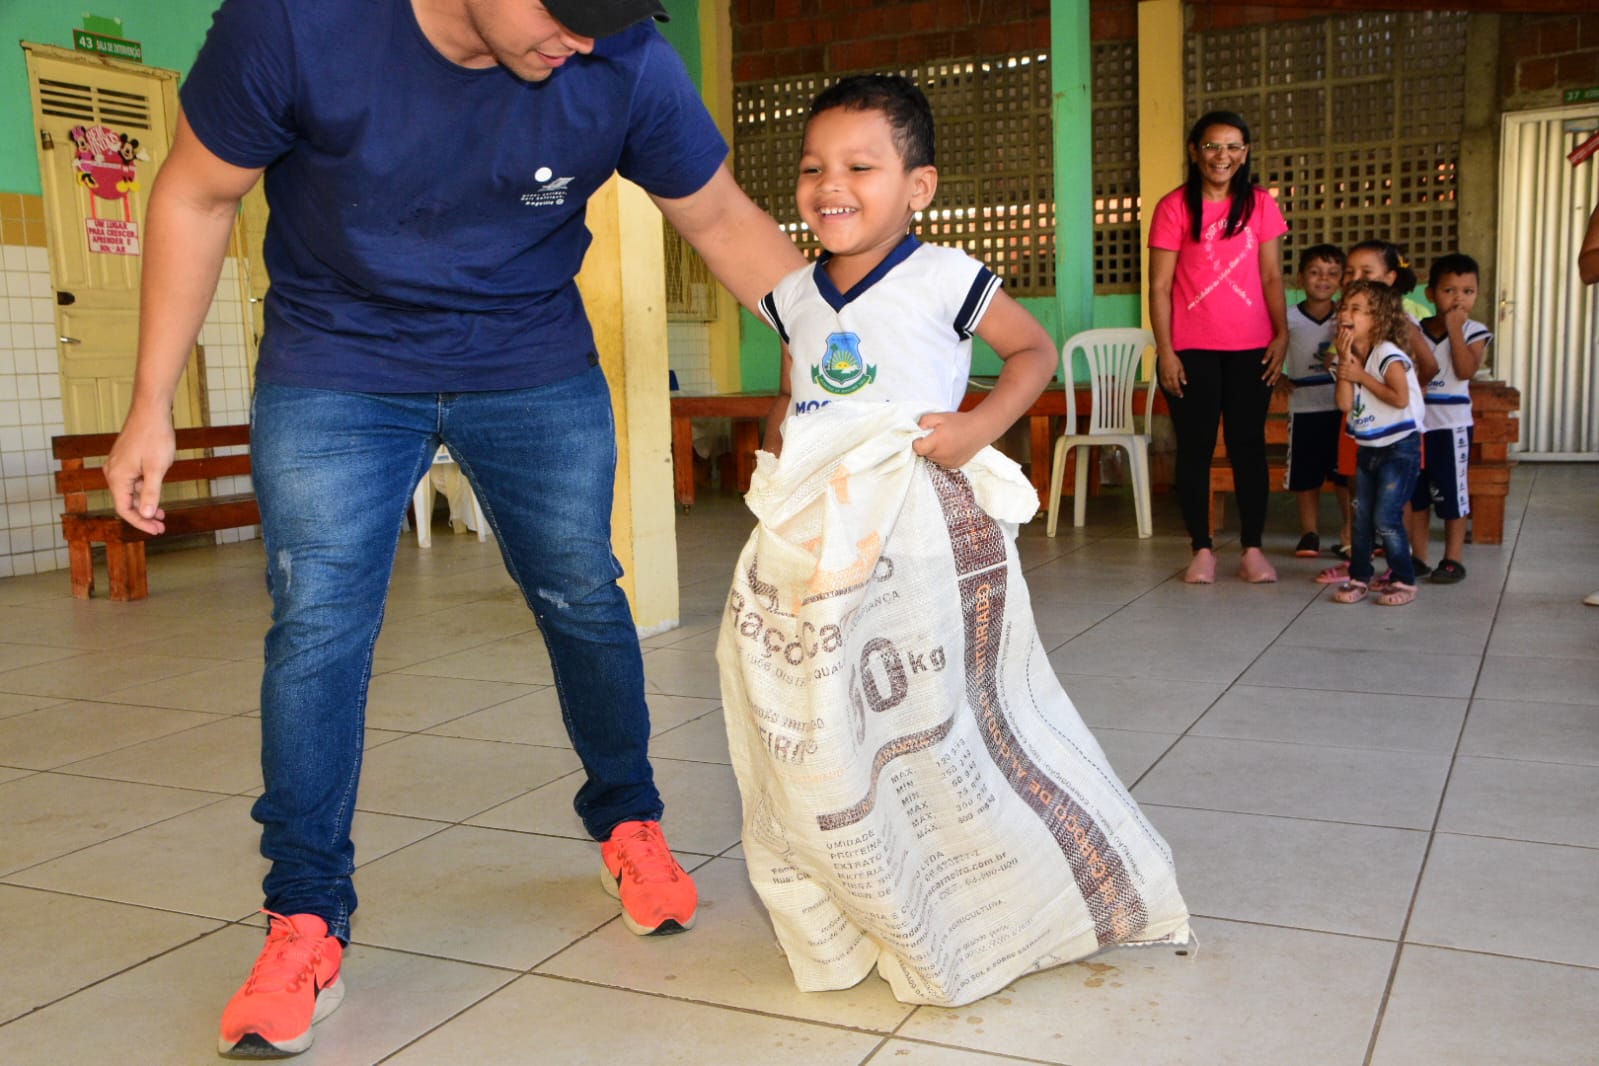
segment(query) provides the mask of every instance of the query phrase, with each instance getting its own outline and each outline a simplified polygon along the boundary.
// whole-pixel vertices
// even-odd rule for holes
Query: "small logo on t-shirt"
[[[520,201],[526,206],[558,206],[564,204],[569,184],[574,180],[574,176],[555,177],[552,169],[547,166],[540,166],[533,175],[534,180],[540,183],[536,190],[522,194]]]
[[[811,380],[826,391],[839,395],[854,393],[875,381],[877,368],[864,362],[859,349],[860,337],[852,332],[838,332],[828,336],[825,356],[819,365],[812,365]]]
[[[1351,431],[1372,424],[1375,420],[1375,415],[1370,414],[1363,400],[1363,395],[1357,389],[1348,418]]]

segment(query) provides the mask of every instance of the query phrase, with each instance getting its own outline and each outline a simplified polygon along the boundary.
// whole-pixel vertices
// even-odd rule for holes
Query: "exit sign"
[[[115,58],[142,63],[142,42],[125,40],[81,29],[74,29],[72,32],[75,49]]]

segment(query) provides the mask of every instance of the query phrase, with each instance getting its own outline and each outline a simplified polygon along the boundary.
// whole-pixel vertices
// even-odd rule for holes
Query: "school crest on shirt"
[[[859,350],[860,338],[853,332],[837,332],[828,336],[826,353],[820,363],[812,365],[811,380],[823,389],[836,395],[850,395],[876,380],[877,366],[866,364]]]

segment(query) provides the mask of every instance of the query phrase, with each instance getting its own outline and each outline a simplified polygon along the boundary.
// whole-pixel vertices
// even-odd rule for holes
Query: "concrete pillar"
[[[1050,25],[1054,137],[1054,187],[1056,210],[1056,296],[1060,341],[1091,326],[1094,288],[1092,77],[1092,51],[1088,0],[1052,0]]]
[[[733,81],[730,0],[700,0],[698,12],[701,56],[701,94],[723,137],[733,145]],[[713,284],[715,320],[707,324],[710,370],[715,389],[724,392],[738,391],[742,388],[740,308],[732,294],[720,284]],[[733,160],[730,153],[728,164],[731,169]]]
[[[661,215],[639,187],[614,177],[589,202],[586,221],[594,239],[577,280],[593,327],[601,363],[610,383],[617,427],[618,462],[613,520],[613,550],[626,572],[621,584],[631,600],[636,623],[643,635],[676,627],[679,617],[668,381],[669,374],[665,296],[665,271]],[[559,464],[559,455],[546,457]]]
[[[1148,328],[1148,240],[1153,211],[1160,198],[1183,181],[1186,173],[1185,137],[1184,14],[1181,0],[1139,0],[1138,11],[1139,144],[1141,260],[1145,282],[1142,322]]]

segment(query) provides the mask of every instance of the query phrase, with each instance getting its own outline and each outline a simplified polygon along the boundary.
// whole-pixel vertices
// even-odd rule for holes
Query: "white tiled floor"
[[[1469,547],[1464,585],[1428,586],[1406,611],[1333,605],[1309,578],[1324,562],[1294,560],[1290,500],[1273,503],[1279,585],[1188,587],[1173,579],[1187,558],[1171,497],[1157,497],[1157,538],[1137,541],[1125,499],[1095,500],[1088,528],[1047,540],[1036,522],[1020,538],[1040,628],[1067,689],[1173,850],[1202,944],[1197,956],[1122,951],[1032,977],[959,1011],[905,1007],[874,976],[848,992],[797,993],[739,860],[737,794],[727,759],[712,651],[732,562],[751,524],[739,501],[710,495],[679,521],[683,627],[645,642],[658,775],[668,803],[667,830],[702,886],[701,923],[688,935],[641,940],[621,927],[569,802],[577,781],[541,644],[489,545],[439,530],[429,551],[403,541],[372,691],[366,770],[356,827],[362,901],[345,970],[351,990],[304,1063],[856,1063],[963,1066],[1019,1061],[1082,1064],[1573,1064],[1599,1058],[1599,609],[1580,604],[1599,584],[1599,466],[1523,466],[1516,471],[1505,545]],[[217,1015],[258,950],[260,874],[248,804],[257,790],[255,696],[267,606],[256,543],[156,554],[145,603],[73,602],[64,572],[0,580],[0,1063],[210,1063]]]

